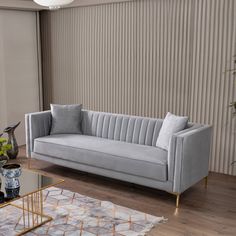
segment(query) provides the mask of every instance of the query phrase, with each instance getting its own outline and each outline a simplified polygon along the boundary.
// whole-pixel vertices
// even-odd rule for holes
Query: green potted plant
[[[235,56],[234,54],[233,61],[235,65],[235,67],[232,69],[228,70],[230,73],[231,71],[234,78],[236,74],[236,54]],[[230,103],[229,106],[233,108],[233,115],[236,115],[236,101],[234,101]]]
[[[6,164],[7,160],[8,160],[7,151],[11,149],[11,144],[7,144],[7,140],[8,141],[6,138],[2,138],[1,136],[3,135],[0,135],[0,163],[0,167],[5,164]]]
[[[236,73],[236,55],[234,55],[233,60],[234,66],[235,64],[234,68],[229,70],[232,74],[235,79]],[[236,115],[236,101],[234,101],[230,103],[229,106],[232,107],[233,111],[234,112],[232,112],[235,117]],[[236,162],[236,161],[234,161],[230,164],[234,165]]]
[[[228,105],[233,108],[233,115],[236,115],[236,101],[232,102]]]

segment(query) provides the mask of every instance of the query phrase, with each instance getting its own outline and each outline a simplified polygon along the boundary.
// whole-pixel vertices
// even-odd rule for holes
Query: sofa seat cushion
[[[156,147],[129,143],[120,141],[116,141],[92,136],[73,134],[58,134],[38,138],[34,140],[34,152],[39,154],[51,156],[62,159],[93,166],[116,171],[135,175],[162,181],[167,181],[167,151]]]

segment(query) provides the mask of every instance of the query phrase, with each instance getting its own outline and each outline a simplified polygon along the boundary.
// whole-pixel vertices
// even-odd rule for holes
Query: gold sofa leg
[[[207,188],[208,184],[208,176],[207,176],[203,179],[205,179],[205,188]]]
[[[176,208],[179,208],[179,206],[180,194],[176,194]]]
[[[179,208],[180,195],[182,195],[180,193],[172,192],[170,193],[176,197],[176,208]]]

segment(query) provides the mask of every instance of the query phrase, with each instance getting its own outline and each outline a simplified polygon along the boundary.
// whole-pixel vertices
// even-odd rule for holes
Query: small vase
[[[18,145],[16,140],[14,132],[17,127],[18,127],[20,123],[19,121],[16,125],[10,126],[4,129],[4,132],[8,134],[8,144],[11,144],[11,149],[7,151],[7,154],[10,159],[16,159],[17,156],[19,151]]]
[[[3,166],[2,167],[2,174],[5,178],[5,189],[7,194],[7,198],[10,199],[17,197],[19,195],[20,187],[20,182],[18,178],[19,178],[22,172],[21,167],[19,164],[8,164]]]
[[[19,164],[8,164],[3,166],[2,167],[2,174],[5,178],[6,179],[5,183],[5,187],[8,189],[15,189],[19,187],[20,187],[20,183],[18,178],[19,178],[22,172],[21,167]]]

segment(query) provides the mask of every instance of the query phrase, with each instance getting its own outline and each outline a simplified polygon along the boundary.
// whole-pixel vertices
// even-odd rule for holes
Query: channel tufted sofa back
[[[161,119],[157,119],[142,117],[132,116],[110,113],[98,112],[94,111],[82,110],[82,128],[83,134],[121,141],[138,144],[151,146],[155,146],[156,142],[163,120]]]

